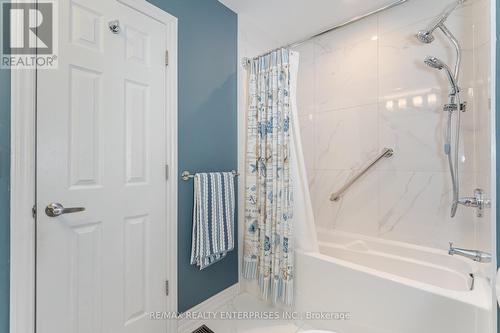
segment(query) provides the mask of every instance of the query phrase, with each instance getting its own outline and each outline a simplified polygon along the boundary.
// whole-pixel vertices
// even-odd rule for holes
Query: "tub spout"
[[[477,262],[483,263],[487,263],[491,262],[491,254],[489,253],[477,250],[473,250],[453,247],[453,243],[451,242],[450,243],[449,252],[448,250],[449,255],[457,255],[462,256]]]

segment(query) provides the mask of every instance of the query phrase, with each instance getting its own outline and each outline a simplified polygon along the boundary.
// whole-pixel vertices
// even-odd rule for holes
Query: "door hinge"
[[[168,66],[169,64],[169,53],[167,49],[165,52],[165,66]]]
[[[169,296],[169,282],[167,279],[165,282],[165,290],[166,296]]]
[[[36,209],[36,205],[33,205],[32,210],[32,216],[35,220],[36,216],[36,212],[37,214]]]
[[[169,165],[167,165],[169,164],[165,165],[165,175],[167,181],[169,178]]]

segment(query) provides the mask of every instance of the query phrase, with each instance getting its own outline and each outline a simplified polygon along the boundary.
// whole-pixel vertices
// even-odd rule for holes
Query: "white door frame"
[[[34,333],[36,321],[35,287],[36,283],[36,224],[32,212],[36,198],[36,143],[36,70],[11,70],[11,143],[10,248],[10,333]],[[169,62],[166,72],[166,99],[167,161],[170,173],[166,186],[167,194],[167,220],[172,222],[167,226],[167,268],[171,293],[167,299],[167,311],[177,312],[177,153],[177,88],[177,30],[177,18],[143,0],[115,0],[165,25],[167,36],[166,44],[169,54]],[[178,329],[175,319],[167,322],[167,332],[174,332]]]
[[[491,79],[490,86],[491,91],[490,112],[490,153],[491,157],[490,162],[490,172],[491,176],[490,183],[490,198],[492,203],[492,207],[490,215],[490,228],[491,252],[494,254],[491,268],[492,290],[492,323],[493,331],[496,333],[498,329],[500,319],[497,314],[497,296],[495,290],[496,280],[498,279],[497,270],[500,260],[496,255],[500,239],[497,239],[497,231],[499,227],[497,221],[499,214],[499,208],[496,203],[499,194],[496,189],[497,177],[497,166],[500,156],[497,155],[496,131],[499,130],[496,126],[496,120],[498,117],[497,111],[498,109],[497,105],[500,101],[497,98],[496,90],[499,84],[496,73],[497,69],[497,42],[500,37],[497,34],[497,6],[498,8],[497,0],[491,0],[490,3],[490,56],[491,67],[490,72]]]

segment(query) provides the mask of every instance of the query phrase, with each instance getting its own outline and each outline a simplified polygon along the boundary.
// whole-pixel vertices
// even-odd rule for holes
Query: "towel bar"
[[[181,175],[182,180],[187,181],[190,179],[194,178],[194,174],[192,174],[188,171],[186,170],[182,172]],[[231,172],[235,177],[240,175],[237,171],[233,170]]]

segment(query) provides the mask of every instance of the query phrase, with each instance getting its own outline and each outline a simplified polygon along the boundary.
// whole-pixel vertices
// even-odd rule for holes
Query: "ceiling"
[[[251,22],[257,26],[261,31],[265,31],[268,36],[279,43],[286,44],[311,35],[326,29],[336,24],[341,23],[351,18],[371,11],[394,1],[395,0],[218,0],[222,3],[237,13],[242,20],[246,22]]]

